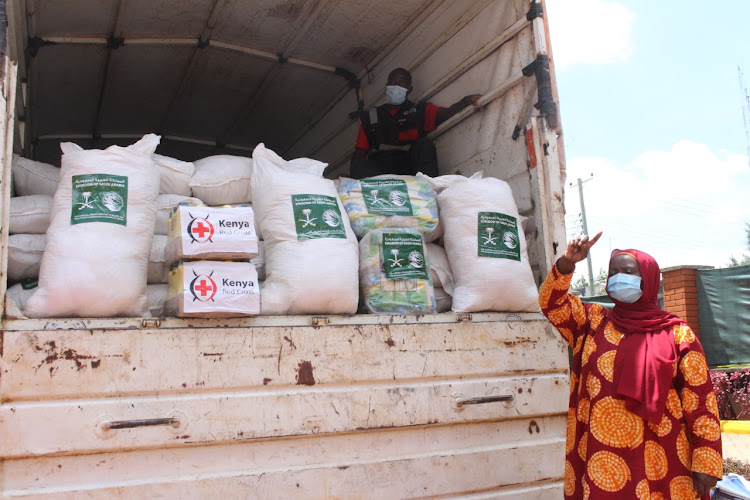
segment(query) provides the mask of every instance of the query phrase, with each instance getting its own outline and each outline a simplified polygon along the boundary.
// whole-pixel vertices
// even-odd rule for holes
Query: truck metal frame
[[[0,114],[3,132],[1,290],[4,306],[0,369],[0,487],[1,497],[124,498],[163,496],[171,498],[550,498],[562,495],[568,388],[567,348],[541,314],[503,312],[414,316],[385,315],[261,317],[223,320],[163,318],[80,318],[28,319],[4,296],[7,284],[7,223],[13,151],[54,163],[56,142],[70,139],[88,148],[131,142],[139,133],[160,132],[166,153],[188,160],[217,153],[246,154],[261,139],[288,157],[308,156],[327,161],[331,178],[345,173],[358,127],[355,96],[369,106],[382,102],[385,78],[392,67],[404,66],[414,74],[415,98],[448,104],[469,93],[482,93],[480,107],[459,113],[433,133],[443,173],[471,174],[479,170],[509,182],[522,216],[533,272],[539,283],[564,247],[564,157],[553,66],[541,2],[522,0],[414,0],[384,3],[361,0],[251,0],[93,1],[7,0],[10,45],[2,63]],[[301,118],[291,126],[283,120],[297,113]],[[140,102],[139,113],[126,112]]]

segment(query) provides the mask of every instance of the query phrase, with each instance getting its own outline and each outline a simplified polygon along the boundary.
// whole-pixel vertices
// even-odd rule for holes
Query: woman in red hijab
[[[565,253],[557,262],[540,289],[539,301],[543,312],[573,349],[573,359],[567,433],[564,494],[566,499],[652,499],[693,500],[698,497],[708,499],[710,490],[722,476],[721,434],[716,397],[712,390],[707,364],[701,344],[686,322],[658,307],[660,271],[656,261],[648,254],[633,249],[613,251],[610,261],[606,291],[616,306],[610,311],[598,304],[585,304],[568,292],[575,265],[586,258],[590,249],[600,237],[601,232],[592,239],[577,238],[569,242]]]

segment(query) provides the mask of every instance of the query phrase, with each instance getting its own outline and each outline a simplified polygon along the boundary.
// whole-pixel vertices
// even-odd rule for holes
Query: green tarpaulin
[[[696,276],[698,295],[700,338],[710,366],[750,363],[750,266],[739,266],[722,269],[698,270]]]

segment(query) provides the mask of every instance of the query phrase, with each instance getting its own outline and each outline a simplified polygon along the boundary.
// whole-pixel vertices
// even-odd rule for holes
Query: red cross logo
[[[199,222],[193,229],[194,233],[198,234],[199,238],[203,238],[205,234],[206,233],[210,231],[210,229],[208,226],[204,226],[202,222]]]
[[[199,275],[190,284],[191,293],[195,296],[193,300],[198,300],[202,302],[213,300],[213,298],[217,292],[217,285],[211,277],[206,275]]]
[[[214,234],[214,225],[206,219],[202,218],[194,218],[189,224],[187,230],[192,239],[191,243],[194,242],[205,243],[203,242],[211,241]]]
[[[206,296],[208,292],[212,291],[213,290],[212,286],[207,284],[206,280],[204,279],[205,280],[201,280],[200,285],[195,287],[196,290],[200,292],[201,296]]]

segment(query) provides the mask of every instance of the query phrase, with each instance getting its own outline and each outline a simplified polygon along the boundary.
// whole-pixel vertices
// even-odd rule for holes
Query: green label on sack
[[[516,218],[501,213],[487,212],[479,212],[478,217],[478,256],[485,257],[513,259],[511,260],[521,261],[521,249]]]
[[[72,177],[72,198],[71,225],[92,222],[105,222],[127,226],[127,211],[128,177],[104,174],[92,174],[90,175],[77,175]]]
[[[303,240],[323,238],[347,238],[340,209],[337,202],[337,198],[318,194],[303,194],[301,195],[291,195],[295,224],[298,240]]]
[[[398,233],[383,233],[382,238],[383,258],[386,278],[390,280],[429,279],[423,242],[421,235]]]
[[[408,189],[405,181],[398,179],[364,179],[360,181],[362,193],[368,213],[392,216],[397,215],[404,215],[409,216],[413,215],[412,207],[408,193]]]
[[[30,290],[37,287],[38,285],[38,279],[31,278],[29,279],[25,279],[20,281],[23,290]]]

